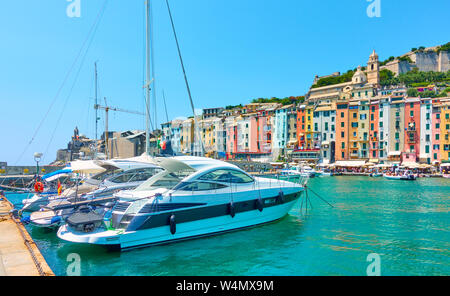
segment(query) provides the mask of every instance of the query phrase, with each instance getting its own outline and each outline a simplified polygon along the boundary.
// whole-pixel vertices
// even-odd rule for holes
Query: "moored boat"
[[[286,215],[305,190],[302,184],[259,177],[252,177],[238,167],[222,161],[196,157],[176,157],[168,159],[154,159],[165,171],[155,176],[134,190],[116,194],[120,199],[112,211],[111,218],[102,225],[98,223],[97,217],[93,221],[79,214],[76,219],[67,218],[67,224],[60,227],[57,236],[64,240],[79,243],[95,244],[124,249],[166,243],[212,235],[254,226],[278,220]]]
[[[416,176],[411,174],[399,175],[389,175],[385,174],[383,175],[386,179],[393,180],[403,180],[412,181],[416,180]]]

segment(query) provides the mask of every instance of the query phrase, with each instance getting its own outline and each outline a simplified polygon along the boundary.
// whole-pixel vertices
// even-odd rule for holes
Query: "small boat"
[[[403,180],[412,181],[416,180],[416,176],[411,174],[409,175],[396,175],[398,176],[384,174],[383,176],[387,179],[392,180]]]
[[[443,176],[442,174],[443,178],[450,179],[450,174],[443,174]]]
[[[155,162],[166,170],[156,175],[134,190],[120,192],[116,194],[119,199],[108,218],[92,213],[82,213],[67,218],[67,223],[59,228],[57,235],[62,240],[78,243],[102,245],[122,250],[153,245],[163,244],[224,233],[264,224],[281,219],[289,212],[305,190],[303,184],[265,178],[251,176],[237,166],[222,161],[199,157],[174,157],[172,158],[156,158]]]
[[[381,177],[384,175],[381,173],[372,173],[368,176],[373,177],[375,178],[376,177]]]

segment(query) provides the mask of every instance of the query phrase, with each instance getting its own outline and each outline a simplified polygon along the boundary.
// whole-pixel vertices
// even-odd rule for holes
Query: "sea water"
[[[80,275],[246,275],[265,276],[294,275],[366,275],[368,267],[371,263],[369,255],[376,254],[380,259],[379,264],[381,275],[450,275],[450,179],[423,178],[416,181],[395,181],[378,178],[337,176],[314,178],[309,181],[310,191],[308,195],[311,203],[306,213],[306,200],[299,201],[289,214],[282,220],[262,226],[221,235],[160,246],[151,247],[125,252],[111,252],[99,246],[68,243],[57,238],[57,232],[26,226],[50,266],[56,275],[67,275],[72,268],[73,258],[79,258]],[[8,194],[8,198],[19,206],[26,194]],[[311,192],[316,192],[335,207],[330,207]]]

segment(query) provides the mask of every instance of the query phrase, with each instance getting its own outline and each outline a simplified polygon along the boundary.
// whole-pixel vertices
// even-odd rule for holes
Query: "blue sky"
[[[439,45],[449,41],[450,20],[448,16],[450,5],[449,0],[410,1],[404,0],[381,0],[381,18],[369,18],[365,12],[370,3],[365,0],[317,1],[285,0],[171,0],[171,6],[196,109],[249,102],[258,97],[281,97],[302,95],[306,93],[315,75],[324,75],[365,65],[372,50],[376,49],[382,59],[402,54],[414,47]],[[109,105],[131,110],[143,111],[144,23],[144,0],[109,0],[105,13],[82,64],[77,64],[47,116],[45,116],[94,21],[104,0],[81,0],[81,18],[68,18],[66,8],[70,3],[65,0],[27,1],[3,1],[0,5],[0,35],[2,39],[0,49],[0,111],[0,161],[6,161],[10,164],[34,164],[32,153],[45,152],[43,163],[49,163],[55,159],[57,149],[66,147],[75,126],[79,128],[81,134],[94,137],[94,119],[93,106],[94,88],[93,63],[98,60],[99,82],[99,97],[106,97]],[[166,120],[162,98],[163,88],[166,96],[169,118],[192,115],[164,0],[153,0],[155,62],[158,123]],[[111,112],[109,122],[110,130],[144,129],[143,117]],[[99,133],[103,132],[105,116],[101,113]],[[42,125],[32,143],[28,145],[41,121]],[[79,68],[78,80],[74,83]]]

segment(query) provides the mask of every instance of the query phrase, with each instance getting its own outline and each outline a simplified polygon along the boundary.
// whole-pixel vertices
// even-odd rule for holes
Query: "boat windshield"
[[[114,169],[112,170],[107,170],[103,172],[93,175],[95,176],[90,177],[90,179],[95,179],[93,180],[101,181],[105,180],[105,179],[110,177],[123,171],[122,169]]]
[[[173,188],[177,185],[184,179],[197,171],[193,170],[182,170],[174,172],[164,171],[157,174],[136,188],[135,191],[147,191],[160,188],[169,190]]]

